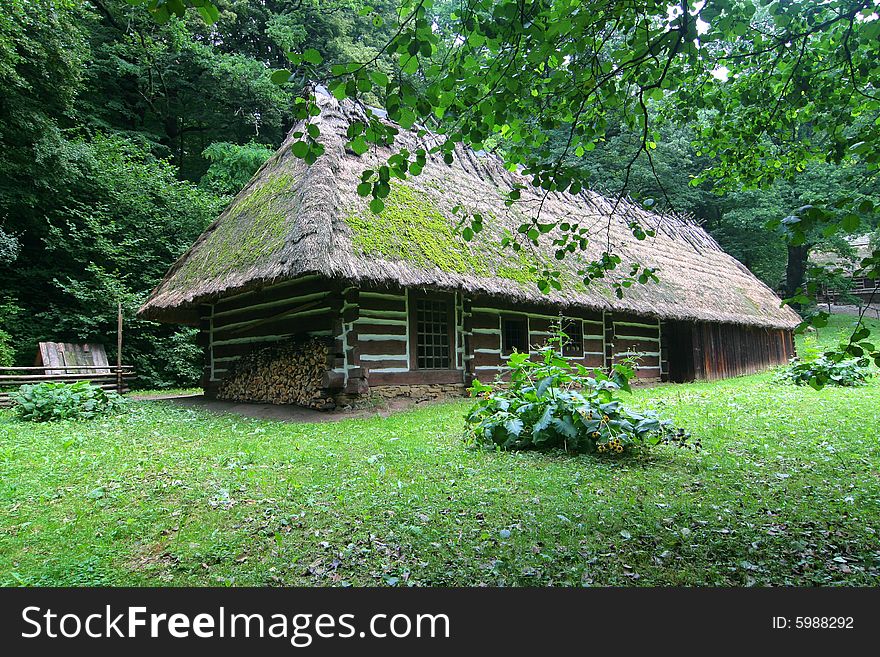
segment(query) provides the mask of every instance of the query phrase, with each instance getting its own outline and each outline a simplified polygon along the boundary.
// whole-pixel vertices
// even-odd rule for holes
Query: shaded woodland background
[[[373,12],[361,17],[362,0],[219,0],[220,19],[210,27],[194,15],[159,26],[143,9],[119,0],[10,0],[0,17],[0,364],[31,364],[39,340],[97,341],[115,345],[116,301],[122,301],[126,317],[125,360],[137,367],[142,387],[190,386],[198,379],[200,354],[193,330],[136,320],[135,311],[168,268],[280,144],[292,123],[290,105],[307,80],[277,86],[269,79],[273,70],[287,65],[286,52],[314,48],[322,54],[324,67],[376,57],[396,26],[395,1],[370,1]],[[782,234],[766,226],[809,202],[834,203],[855,177],[840,164],[810,165],[795,181],[781,180],[766,188],[733,190],[719,196],[706,184],[694,186],[689,182],[713,162],[693,147],[700,125],[667,122],[654,154],[653,170],[642,157],[633,165],[626,192],[695,216],[728,251],[774,288],[785,292],[786,272],[801,269],[811,250],[848,252],[843,239],[814,236],[805,248],[788,248]],[[639,139],[611,114],[605,142],[575,160],[599,189],[618,194],[624,185],[624,152],[633,152]],[[440,24],[455,3],[438,5]],[[552,135],[562,152],[566,135]],[[404,75],[388,60],[387,73]]]

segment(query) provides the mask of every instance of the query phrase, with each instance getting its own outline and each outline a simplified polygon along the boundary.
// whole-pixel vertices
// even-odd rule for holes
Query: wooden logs
[[[280,404],[294,404],[324,410],[332,409],[335,405],[333,398],[328,391],[328,384],[337,382],[332,373],[327,371],[332,365],[333,358],[326,340],[312,339],[305,342],[288,342],[259,349],[243,356],[238,360],[233,371],[219,383],[216,398],[235,401]]]

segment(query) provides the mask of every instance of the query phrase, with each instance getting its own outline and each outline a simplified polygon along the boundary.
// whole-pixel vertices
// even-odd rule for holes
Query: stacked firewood
[[[317,339],[312,339],[306,342],[289,342],[256,350],[241,357],[233,370],[219,385],[217,397],[226,400],[278,404],[292,404],[325,410],[334,407],[334,400],[321,388],[324,375],[328,368],[328,343]]]

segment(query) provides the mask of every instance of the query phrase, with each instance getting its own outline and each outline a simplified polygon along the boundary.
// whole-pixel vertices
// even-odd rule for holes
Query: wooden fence
[[[60,372],[57,364],[47,366],[21,367],[0,367],[0,407],[12,405],[8,395],[22,385],[49,382],[74,383],[78,381],[87,381],[106,390],[114,390],[121,394],[129,391],[128,380],[134,377],[135,373],[132,366],[120,365],[69,365],[61,366],[65,369]]]

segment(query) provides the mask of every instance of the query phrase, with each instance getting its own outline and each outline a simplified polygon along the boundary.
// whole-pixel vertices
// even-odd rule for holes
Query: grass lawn
[[[843,314],[829,315],[827,326],[816,330],[804,336],[798,336],[797,343],[799,353],[803,352],[805,347],[817,347],[821,349],[827,349],[835,347],[842,341],[847,342],[854,329],[857,317]],[[863,319],[864,325],[872,331],[872,342],[876,342],[880,337],[880,321],[867,317]]]
[[[0,584],[55,585],[712,585],[815,584],[877,585],[880,580],[880,384],[876,377],[867,388],[815,390],[775,385],[767,374],[708,384],[666,385],[636,391],[631,403],[658,409],[703,439],[701,454],[660,447],[649,454],[619,459],[532,453],[495,453],[466,449],[460,441],[464,400],[417,409],[385,418],[300,425],[209,415],[160,402],[132,402],[129,414],[101,422],[28,424],[0,411]],[[835,325],[820,332],[821,342],[832,342],[846,320],[835,318]]]

